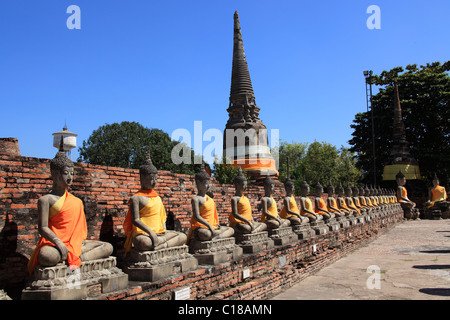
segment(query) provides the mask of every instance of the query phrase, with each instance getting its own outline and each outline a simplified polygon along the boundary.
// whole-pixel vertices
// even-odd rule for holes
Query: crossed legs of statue
[[[264,223],[258,222],[254,222],[252,223],[253,227],[253,231],[251,228],[248,224],[244,223],[234,223],[231,227],[236,230],[237,233],[246,234],[254,233],[258,233],[266,230],[267,229],[267,225]]]
[[[220,228],[214,231],[217,233],[213,236],[210,230],[206,228],[196,228],[193,233],[194,238],[200,241],[209,241],[213,239],[220,239],[232,237],[234,234],[234,229],[230,227],[224,226],[220,226]]]
[[[140,234],[136,236],[133,240],[133,244],[136,249],[140,251],[158,250],[171,247],[180,246],[185,244],[187,238],[185,234],[180,232],[170,231],[172,230],[166,230],[166,232],[162,234],[157,234],[158,238],[160,242],[155,248],[153,242],[149,236],[145,234]]]
[[[113,248],[111,244],[106,242],[91,240],[84,240],[82,247],[82,252],[80,257],[81,261],[88,261],[98,259],[105,258],[111,255],[113,251]],[[63,260],[60,251],[55,247],[50,245],[46,245],[41,248],[39,252],[38,257],[39,265],[46,267],[54,266]]]

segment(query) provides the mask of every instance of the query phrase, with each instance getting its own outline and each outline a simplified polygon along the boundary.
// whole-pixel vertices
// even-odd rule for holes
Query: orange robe
[[[318,207],[324,210],[328,211],[328,209],[325,202],[322,198],[320,198]],[[324,212],[319,210],[320,209],[316,208],[315,211],[317,214],[322,215],[324,214]]]
[[[289,210],[296,213],[300,214],[300,212],[296,203],[295,197],[294,196],[290,196],[289,205]],[[282,209],[280,212],[280,217],[285,219],[292,216],[293,217],[298,217],[296,216],[287,212],[287,209],[284,205]]]
[[[73,266],[80,267],[82,262],[80,259],[82,243],[87,237],[87,227],[83,204],[81,200],[66,191],[66,193],[49,209],[49,215],[48,226],[63,243],[68,248],[67,262],[69,266]],[[53,243],[43,237],[41,237],[28,263],[28,270],[31,275],[38,264],[38,253],[42,247],[48,245],[55,246]]]
[[[332,207],[337,208],[338,208],[336,201],[336,199],[332,197],[331,198],[331,203],[332,204],[328,205],[328,211],[331,212],[338,212],[338,210],[332,208]]]
[[[251,206],[249,200],[246,196],[242,195],[240,199],[237,204],[238,215],[239,214],[243,217],[249,221],[252,221],[252,211]],[[234,217],[232,213],[230,213],[229,217],[229,221],[230,225],[234,223],[239,223],[237,224],[246,223]]]
[[[308,211],[314,212],[313,205],[312,206],[312,201],[307,197],[306,196],[305,203],[305,209],[310,210]],[[301,211],[301,215],[308,216],[312,216],[310,215],[312,214],[308,213],[302,209]]]
[[[434,206],[435,202],[440,201],[445,201],[447,198],[447,194],[445,188],[441,186],[438,185],[432,189],[431,192],[432,201],[431,202],[431,206]]]
[[[139,216],[141,221],[157,234],[165,233],[165,229],[164,225],[167,217],[165,209],[161,199],[158,195],[157,192],[153,190],[140,190],[133,196],[143,196],[149,198],[149,200],[145,206],[139,210]],[[125,250],[125,254],[131,250],[132,246],[132,242],[135,237],[140,234],[147,234],[146,232],[137,227],[133,224],[131,208],[129,208],[123,224],[123,228],[126,236],[127,237],[124,246]]]
[[[278,213],[277,206],[275,201],[271,196],[272,204],[267,210],[270,214],[276,217],[278,217]],[[268,219],[273,219],[266,216],[263,212],[261,215],[261,222],[265,222],[267,218]]]
[[[336,200],[340,203],[339,204],[338,208],[343,208],[344,211],[351,211],[348,207],[345,201],[342,197],[341,197]]]
[[[406,203],[409,201],[406,201],[400,198],[402,197],[408,199],[407,196],[407,191],[405,187],[401,186],[401,188],[400,186],[401,192],[399,196],[399,190],[397,190],[397,194],[398,202],[402,203]]]
[[[361,214],[359,209],[355,206],[353,199],[351,197],[347,197],[348,200],[349,198],[349,205],[347,207],[352,210],[352,209],[357,211],[359,215],[360,214]]]
[[[219,220],[217,211],[214,200],[207,195],[206,196],[206,200],[204,204],[199,207],[199,212],[201,217],[205,219],[208,223],[212,225],[214,229],[219,229]],[[198,228],[207,228],[207,226],[199,222],[195,219],[193,214],[190,220],[191,228],[189,234],[187,238],[187,243],[189,242],[191,237],[194,230]]]

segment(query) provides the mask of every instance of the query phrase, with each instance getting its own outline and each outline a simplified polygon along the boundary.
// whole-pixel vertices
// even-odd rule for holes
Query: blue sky
[[[301,142],[326,141],[337,146],[347,146],[352,132],[350,125],[356,113],[366,111],[365,88],[363,70],[373,70],[375,74],[399,66],[449,60],[450,0],[412,1],[340,1],[260,0],[220,1],[181,0],[177,1],[52,0],[34,1],[3,1],[0,10],[0,137],[17,137],[22,156],[53,158],[56,152],[52,145],[52,133],[61,130],[66,121],[69,130],[78,134],[78,147],[98,127],[107,123],[136,121],[149,128],[159,128],[171,135],[174,130],[184,128],[193,132],[194,121],[202,121],[203,131],[212,128],[223,130],[228,118],[227,111],[231,77],[234,10],[239,11],[245,50],[257,104],[261,108],[260,117],[269,129],[279,129],[280,140]],[[65,11],[70,4],[81,8],[81,29],[67,29],[66,22],[70,15]],[[381,29],[367,29],[366,22],[371,15],[365,12],[370,5],[377,5],[381,11]],[[72,150],[72,160],[78,158],[78,150]]]

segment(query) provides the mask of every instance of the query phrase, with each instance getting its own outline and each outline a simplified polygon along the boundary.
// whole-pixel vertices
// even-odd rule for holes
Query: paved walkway
[[[293,286],[282,293],[272,298],[272,300],[380,300],[401,300],[405,299],[422,300],[450,300],[450,220],[422,220],[418,221],[405,221],[383,234],[366,246],[358,249],[352,253]]]

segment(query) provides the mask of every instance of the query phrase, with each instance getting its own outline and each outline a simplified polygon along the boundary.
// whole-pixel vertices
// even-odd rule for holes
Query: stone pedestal
[[[298,235],[294,234],[291,227],[282,227],[280,228],[274,229],[270,229],[268,230],[269,236],[274,242],[275,245],[285,245],[293,242],[298,239]]]
[[[325,223],[328,228],[329,231],[335,231],[339,230],[340,227],[339,222],[335,219],[337,218],[331,218],[327,220],[326,219]]]
[[[347,217],[349,222],[350,222],[350,225],[353,226],[358,224],[359,222],[357,217],[353,215],[351,215]]]
[[[419,217],[419,212],[417,208],[412,208],[412,205],[409,203],[400,203],[403,211],[404,213],[404,218],[408,219],[418,219]]]
[[[312,229],[309,223],[307,224],[292,225],[292,230],[297,236],[299,240],[303,240],[308,239],[315,237],[316,233],[315,230]]]
[[[268,237],[268,231],[264,231],[262,232],[247,234],[235,233],[236,244],[237,244],[243,249],[243,253],[256,253],[265,250],[272,249],[274,246],[274,241]]]
[[[128,275],[130,280],[139,281],[155,282],[183,272],[191,271],[197,268],[198,262],[188,251],[188,246],[184,245],[175,247],[153,251],[139,251],[133,248],[124,260],[124,270]]]
[[[328,226],[325,224],[323,220],[319,220],[321,221],[310,222],[310,224],[311,228],[315,231],[316,235],[319,235],[326,234],[328,230]]]
[[[346,228],[350,226],[350,221],[346,218],[348,217],[342,216],[340,217],[338,217],[337,220],[341,228]]]
[[[98,296],[102,294],[124,289],[128,286],[128,275],[124,273],[120,269],[116,267],[116,257],[108,257],[108,258],[82,262],[81,267],[72,271],[63,262],[53,267],[43,267],[37,266],[34,271],[33,277],[26,287],[22,292],[21,300],[78,300]]]
[[[208,265],[215,265],[237,259],[241,257],[243,253],[243,249],[235,244],[235,237],[228,237],[230,238],[219,239],[215,239],[208,241],[199,241],[195,239],[191,239],[189,243],[189,252],[197,259],[199,264]]]

